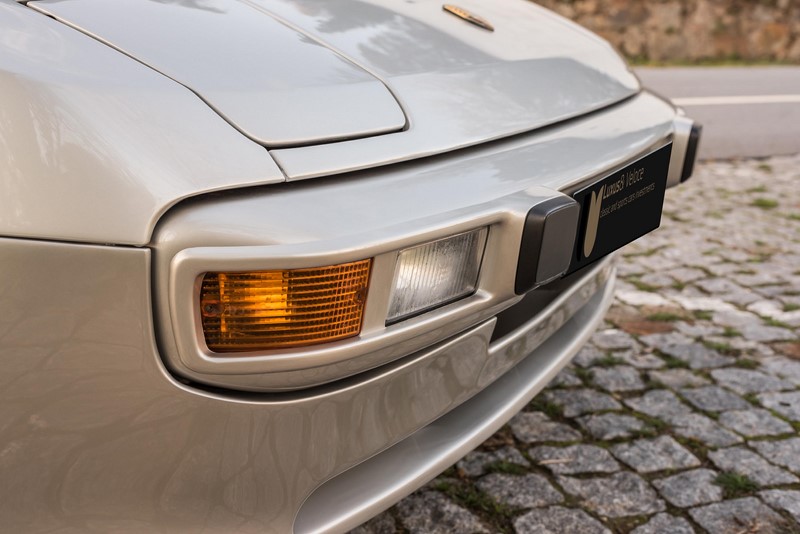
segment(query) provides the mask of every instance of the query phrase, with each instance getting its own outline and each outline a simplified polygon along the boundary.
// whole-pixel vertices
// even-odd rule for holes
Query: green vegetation
[[[786,312],[790,312],[798,310],[800,310],[800,305],[792,303],[785,303],[783,307],[783,311]]]
[[[688,369],[690,368],[689,364],[685,361],[675,357],[668,355],[663,355],[662,353],[661,357],[665,362],[666,368],[671,369],[677,369],[679,368]]]
[[[693,312],[694,317],[699,320],[711,320],[713,316],[712,312],[704,310],[697,310]]]
[[[761,163],[756,167],[760,170],[767,173],[771,173],[773,171],[772,167],[769,164],[765,163]],[[766,187],[760,187],[765,191],[766,191]]]
[[[734,348],[728,343],[712,341],[708,340],[704,340],[703,343],[707,348],[714,350],[722,354],[731,355],[738,354],[738,350]]]
[[[740,358],[736,360],[735,365],[736,367],[746,369],[754,369],[758,367],[758,363],[752,359],[746,358]]]
[[[651,321],[666,322],[670,322],[679,321],[684,318],[679,315],[668,312],[658,312],[647,316],[647,319]]]
[[[540,411],[544,413],[552,419],[561,419],[563,416],[562,408],[556,404],[540,396],[534,398],[529,405],[532,410]]]
[[[611,355],[607,355],[597,360],[593,363],[598,366],[605,367],[611,367],[625,363],[625,361],[618,357]]]
[[[723,331],[722,336],[727,337],[739,337],[743,334],[734,328],[726,326]]]
[[[779,205],[777,201],[770,199],[760,197],[752,200],[751,206],[757,207],[763,209],[774,209]]]
[[[723,489],[724,498],[729,499],[745,496],[753,493],[759,489],[758,485],[745,475],[728,472],[718,474],[714,482]]]
[[[527,469],[523,466],[507,461],[500,460],[487,465],[486,468],[487,472],[494,473],[499,473],[517,475],[522,475],[527,473]]]
[[[768,191],[766,187],[764,186],[759,186],[753,188],[747,189],[748,194],[749,193],[764,193]],[[767,165],[765,166],[768,167],[771,171],[771,167]],[[761,169],[761,165],[759,165],[759,169]]]

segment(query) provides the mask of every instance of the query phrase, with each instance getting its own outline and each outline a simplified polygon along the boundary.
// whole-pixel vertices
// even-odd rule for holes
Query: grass
[[[665,363],[667,369],[679,369],[677,368],[690,369],[689,363],[685,361],[675,357],[668,355],[663,355],[661,356]]]
[[[725,498],[728,499],[740,497],[752,494],[760,488],[757,484],[745,475],[729,472],[719,473],[714,482],[721,487]]]
[[[758,363],[752,359],[744,358],[740,358],[736,360],[734,365],[739,368],[746,369],[755,369],[758,367]]]
[[[589,369],[584,368],[580,367],[576,367],[574,370],[574,374],[585,383],[590,383],[592,379],[592,374]]]
[[[563,416],[563,411],[561,407],[554,403],[540,396],[534,398],[529,405],[532,410],[540,411],[544,413],[552,419],[561,419]]]
[[[759,186],[753,188],[747,189],[748,194],[749,193],[765,193],[769,190],[764,186]],[[771,167],[768,166],[770,165],[763,164],[761,164],[766,166],[771,172]],[[764,170],[761,165],[759,165],[758,169]]]
[[[471,485],[465,484],[457,484],[446,481],[440,481],[432,484],[433,489],[441,492],[448,496],[459,504],[474,511],[479,511],[493,519],[500,518],[507,522],[514,516],[514,510],[508,506],[497,502],[489,496],[480,491]],[[499,527],[498,531],[509,531],[508,527],[502,528],[506,525],[494,525]]]
[[[763,318],[763,319],[766,325],[776,327],[791,329],[792,327],[789,325],[778,320],[768,317]]]
[[[704,340],[703,343],[707,348],[714,350],[722,354],[730,355],[734,354],[738,354],[738,351],[729,344],[728,343],[712,341],[708,340]]]
[[[611,355],[607,355],[594,361],[594,365],[602,367],[611,367],[625,363],[624,359]]]
[[[679,321],[684,318],[679,315],[668,312],[658,312],[647,316],[646,318],[651,321],[664,322],[670,322]]]
[[[637,279],[632,279],[628,281],[640,291],[653,292],[657,291],[659,288],[656,286],[651,285]]]
[[[791,220],[800,221],[800,213],[794,213],[787,215],[787,217]]]
[[[694,317],[699,320],[711,320],[713,316],[712,312],[704,310],[697,310],[693,312]]]
[[[772,199],[762,198],[761,197],[753,200],[751,206],[757,207],[763,209],[772,209],[776,208],[779,204],[778,202]]]
[[[528,471],[524,466],[503,460],[499,460],[486,466],[486,471],[490,473],[499,473],[517,475],[525,475]]]
[[[723,337],[741,337],[741,332],[740,332],[734,328],[726,326],[722,334]]]
[[[790,312],[798,310],[800,310],[800,305],[792,303],[785,303],[783,307],[783,311],[786,312]]]

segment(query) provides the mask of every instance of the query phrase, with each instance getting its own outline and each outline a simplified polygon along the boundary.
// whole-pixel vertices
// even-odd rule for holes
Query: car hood
[[[113,0],[39,0],[28,4],[107,43],[192,90],[227,121],[255,141],[270,148],[297,147],[379,136],[391,137],[411,131],[418,139],[406,144],[409,156],[448,150],[528,131],[615,103],[638,91],[638,82],[615,53],[604,41],[526,0],[463,1],[459,5],[489,20],[496,28],[492,33],[444,11],[440,3],[349,0]]]

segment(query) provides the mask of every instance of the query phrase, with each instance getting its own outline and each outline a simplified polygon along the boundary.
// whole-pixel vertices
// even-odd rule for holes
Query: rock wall
[[[537,0],[538,3],[573,20],[606,38],[625,56],[635,61],[667,61],[728,60],[800,62],[800,0]]]

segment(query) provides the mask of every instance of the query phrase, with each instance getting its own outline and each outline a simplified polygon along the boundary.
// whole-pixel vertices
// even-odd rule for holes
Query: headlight
[[[460,234],[403,250],[399,253],[395,270],[387,322],[392,323],[408,317],[443,305],[471,294],[475,292],[488,231],[485,227],[478,230]]]

